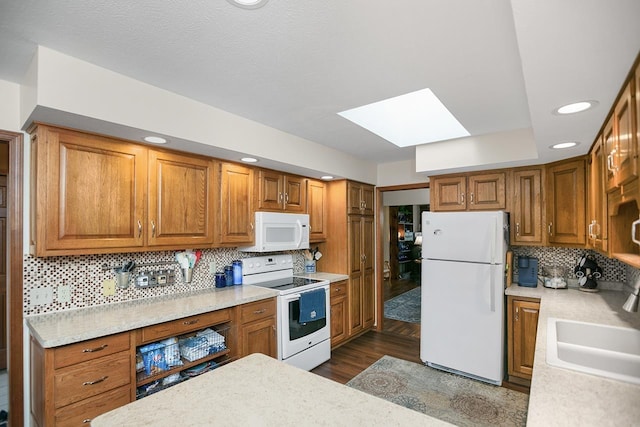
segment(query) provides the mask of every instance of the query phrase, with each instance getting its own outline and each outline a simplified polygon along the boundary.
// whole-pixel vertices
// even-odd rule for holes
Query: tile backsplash
[[[175,251],[49,257],[41,258],[25,255],[23,265],[24,285],[23,309],[25,315],[41,314],[159,296],[175,294],[212,287],[214,278],[210,271],[210,263],[214,262],[218,271],[222,271],[225,265],[230,265],[233,260],[262,255],[240,252],[235,248],[219,248],[204,251],[201,258],[194,268],[191,283],[185,283],[179,267],[175,262]],[[116,288],[116,295],[104,296],[102,290],[103,281],[107,279],[115,279],[114,267],[119,267],[132,260],[138,265],[145,264],[157,264],[152,266],[137,268],[132,275],[131,283],[127,289]],[[175,270],[175,284],[145,288],[138,288],[134,285],[136,276],[141,272],[151,272],[161,270]],[[34,289],[47,288],[53,295],[53,303],[36,306],[33,302]],[[71,301],[67,303],[59,303],[57,294],[58,286],[65,284],[71,286]],[[294,263],[294,272],[299,273],[304,272],[304,258],[301,251],[291,251]]]

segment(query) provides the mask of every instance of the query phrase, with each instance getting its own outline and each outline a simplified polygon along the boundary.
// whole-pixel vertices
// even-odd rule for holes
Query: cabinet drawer
[[[333,298],[342,297],[347,295],[347,282],[345,281],[339,281],[341,282],[336,282],[331,284],[330,287],[330,296],[333,300]]]
[[[259,301],[252,303],[245,304],[240,307],[240,319],[242,324],[256,320],[276,315],[276,306],[275,299],[269,299],[265,300]]]
[[[56,369],[94,359],[126,350],[130,349],[130,334],[124,333],[98,338],[57,348],[54,349],[54,368]]]
[[[221,323],[229,321],[231,317],[230,313],[230,309],[226,309],[183,318],[147,327],[141,330],[141,340],[139,344],[150,342],[187,333]]]
[[[128,384],[131,379],[131,355],[128,350],[111,356],[92,360],[58,370],[54,375],[54,397],[55,407],[59,408]]]
[[[119,388],[65,407],[57,410],[55,416],[56,426],[59,427],[89,425],[90,421],[97,416],[130,403],[131,399],[130,395],[131,391],[129,386],[124,386]]]

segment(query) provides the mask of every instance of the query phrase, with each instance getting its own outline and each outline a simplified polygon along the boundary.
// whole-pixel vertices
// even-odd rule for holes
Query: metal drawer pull
[[[518,223],[516,223],[516,236],[520,236],[520,224]]]
[[[185,321],[182,323],[185,325],[190,325],[197,324],[199,321],[199,319],[193,319],[195,320]]]
[[[89,419],[86,419],[81,422],[84,424],[86,424],[91,422],[93,420]]]
[[[337,288],[336,287],[335,292],[340,292],[341,290],[341,288]]]
[[[84,353],[88,353],[97,352],[103,350],[108,347],[108,344],[103,344],[102,346],[94,348],[87,349],[83,349],[82,352]]]
[[[107,376],[103,376],[103,377],[97,380],[91,381],[83,382],[83,386],[92,385],[94,385],[100,383],[104,381],[109,377]]]
[[[264,309],[256,310],[252,313],[257,314],[261,314],[267,311],[266,308],[262,308]]]
[[[634,221],[631,226],[631,237],[633,242],[639,245],[640,245],[640,239],[639,241],[636,237],[636,229],[638,224],[640,224],[640,219]]]

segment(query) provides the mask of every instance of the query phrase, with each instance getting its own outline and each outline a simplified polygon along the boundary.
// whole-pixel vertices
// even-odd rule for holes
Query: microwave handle
[[[296,243],[296,247],[299,248],[300,248],[303,238],[303,228],[302,223],[300,220],[296,220],[297,226],[298,226],[299,236],[298,242]]]

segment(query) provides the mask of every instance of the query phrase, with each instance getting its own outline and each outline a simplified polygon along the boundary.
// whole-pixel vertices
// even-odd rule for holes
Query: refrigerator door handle
[[[499,237],[497,233],[497,223],[498,219],[496,217],[492,225],[492,229],[491,250],[491,264],[495,264],[496,262],[496,238],[498,238]]]
[[[495,312],[496,310],[496,296],[494,280],[494,267],[490,265],[490,308],[491,312]]]

